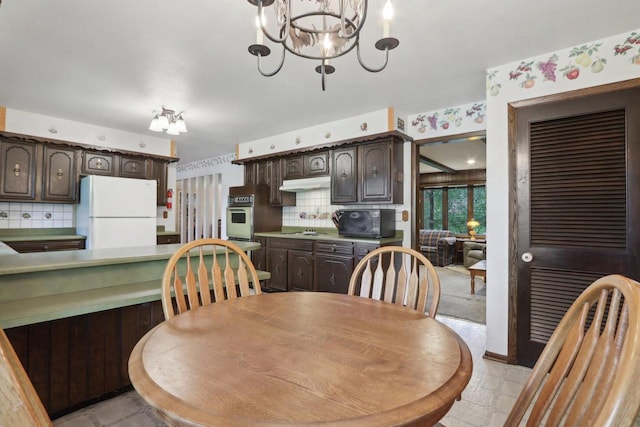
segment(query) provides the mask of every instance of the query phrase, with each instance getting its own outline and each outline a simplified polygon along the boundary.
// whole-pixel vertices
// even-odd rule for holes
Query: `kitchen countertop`
[[[154,301],[161,300],[161,279],[168,259],[182,244],[126,248],[12,254],[0,256],[0,327],[8,328]],[[254,242],[236,242],[239,247],[246,251],[258,249],[261,244]],[[270,278],[270,273],[259,270],[258,275],[261,281]]]
[[[0,230],[0,241],[5,242],[41,241],[54,240],[73,240],[86,239],[86,236],[76,234],[76,228],[35,228],[33,229],[8,229]]]
[[[75,268],[80,268],[158,260],[167,259],[183,245],[179,243],[175,244],[136,247],[63,251],[45,252],[18,254],[11,254],[0,257],[0,276],[5,275]],[[247,251],[257,249],[260,245],[254,242],[235,242],[242,250]]]
[[[19,253],[7,245],[1,242],[0,243],[0,257],[6,255],[10,255],[17,254]]]
[[[333,233],[325,233],[318,230],[318,234],[304,234],[300,231],[288,231],[275,232],[269,232],[255,233],[255,237],[280,238],[298,239],[320,241],[339,241],[365,243],[380,244],[386,244],[400,240],[400,242],[403,238],[402,233],[396,233],[396,235],[392,237],[378,238],[368,238],[346,237]]]

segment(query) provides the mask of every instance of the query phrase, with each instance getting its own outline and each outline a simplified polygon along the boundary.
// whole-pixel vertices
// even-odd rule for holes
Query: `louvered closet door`
[[[518,234],[517,243],[518,271],[517,294],[517,356],[519,364],[532,366],[560,320],[576,297],[596,278],[613,272],[640,279],[640,160],[640,88],[517,109],[517,164]]]

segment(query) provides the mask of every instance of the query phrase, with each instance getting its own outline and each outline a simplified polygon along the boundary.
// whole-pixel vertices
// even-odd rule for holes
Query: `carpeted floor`
[[[470,276],[468,271],[461,265],[451,265],[446,267],[435,267],[438,273],[441,285],[441,295],[438,313],[444,315],[467,320],[482,324],[486,324],[486,289],[483,278],[475,278],[475,295],[470,294]]]

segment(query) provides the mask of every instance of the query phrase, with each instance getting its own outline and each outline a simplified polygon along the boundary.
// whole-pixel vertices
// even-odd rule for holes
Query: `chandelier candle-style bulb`
[[[383,38],[387,38],[391,36],[390,35],[391,21],[393,17],[393,7],[390,0],[387,1],[383,9]]]
[[[262,30],[261,25],[260,19],[257,15],[255,19],[256,31],[256,44],[259,45],[263,45],[264,43],[264,34]]]

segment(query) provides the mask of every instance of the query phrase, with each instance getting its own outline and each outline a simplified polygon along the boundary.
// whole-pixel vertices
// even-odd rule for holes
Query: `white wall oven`
[[[226,229],[228,238],[232,240],[251,240],[254,232],[254,195],[237,195],[235,196],[229,196],[226,219]]]

